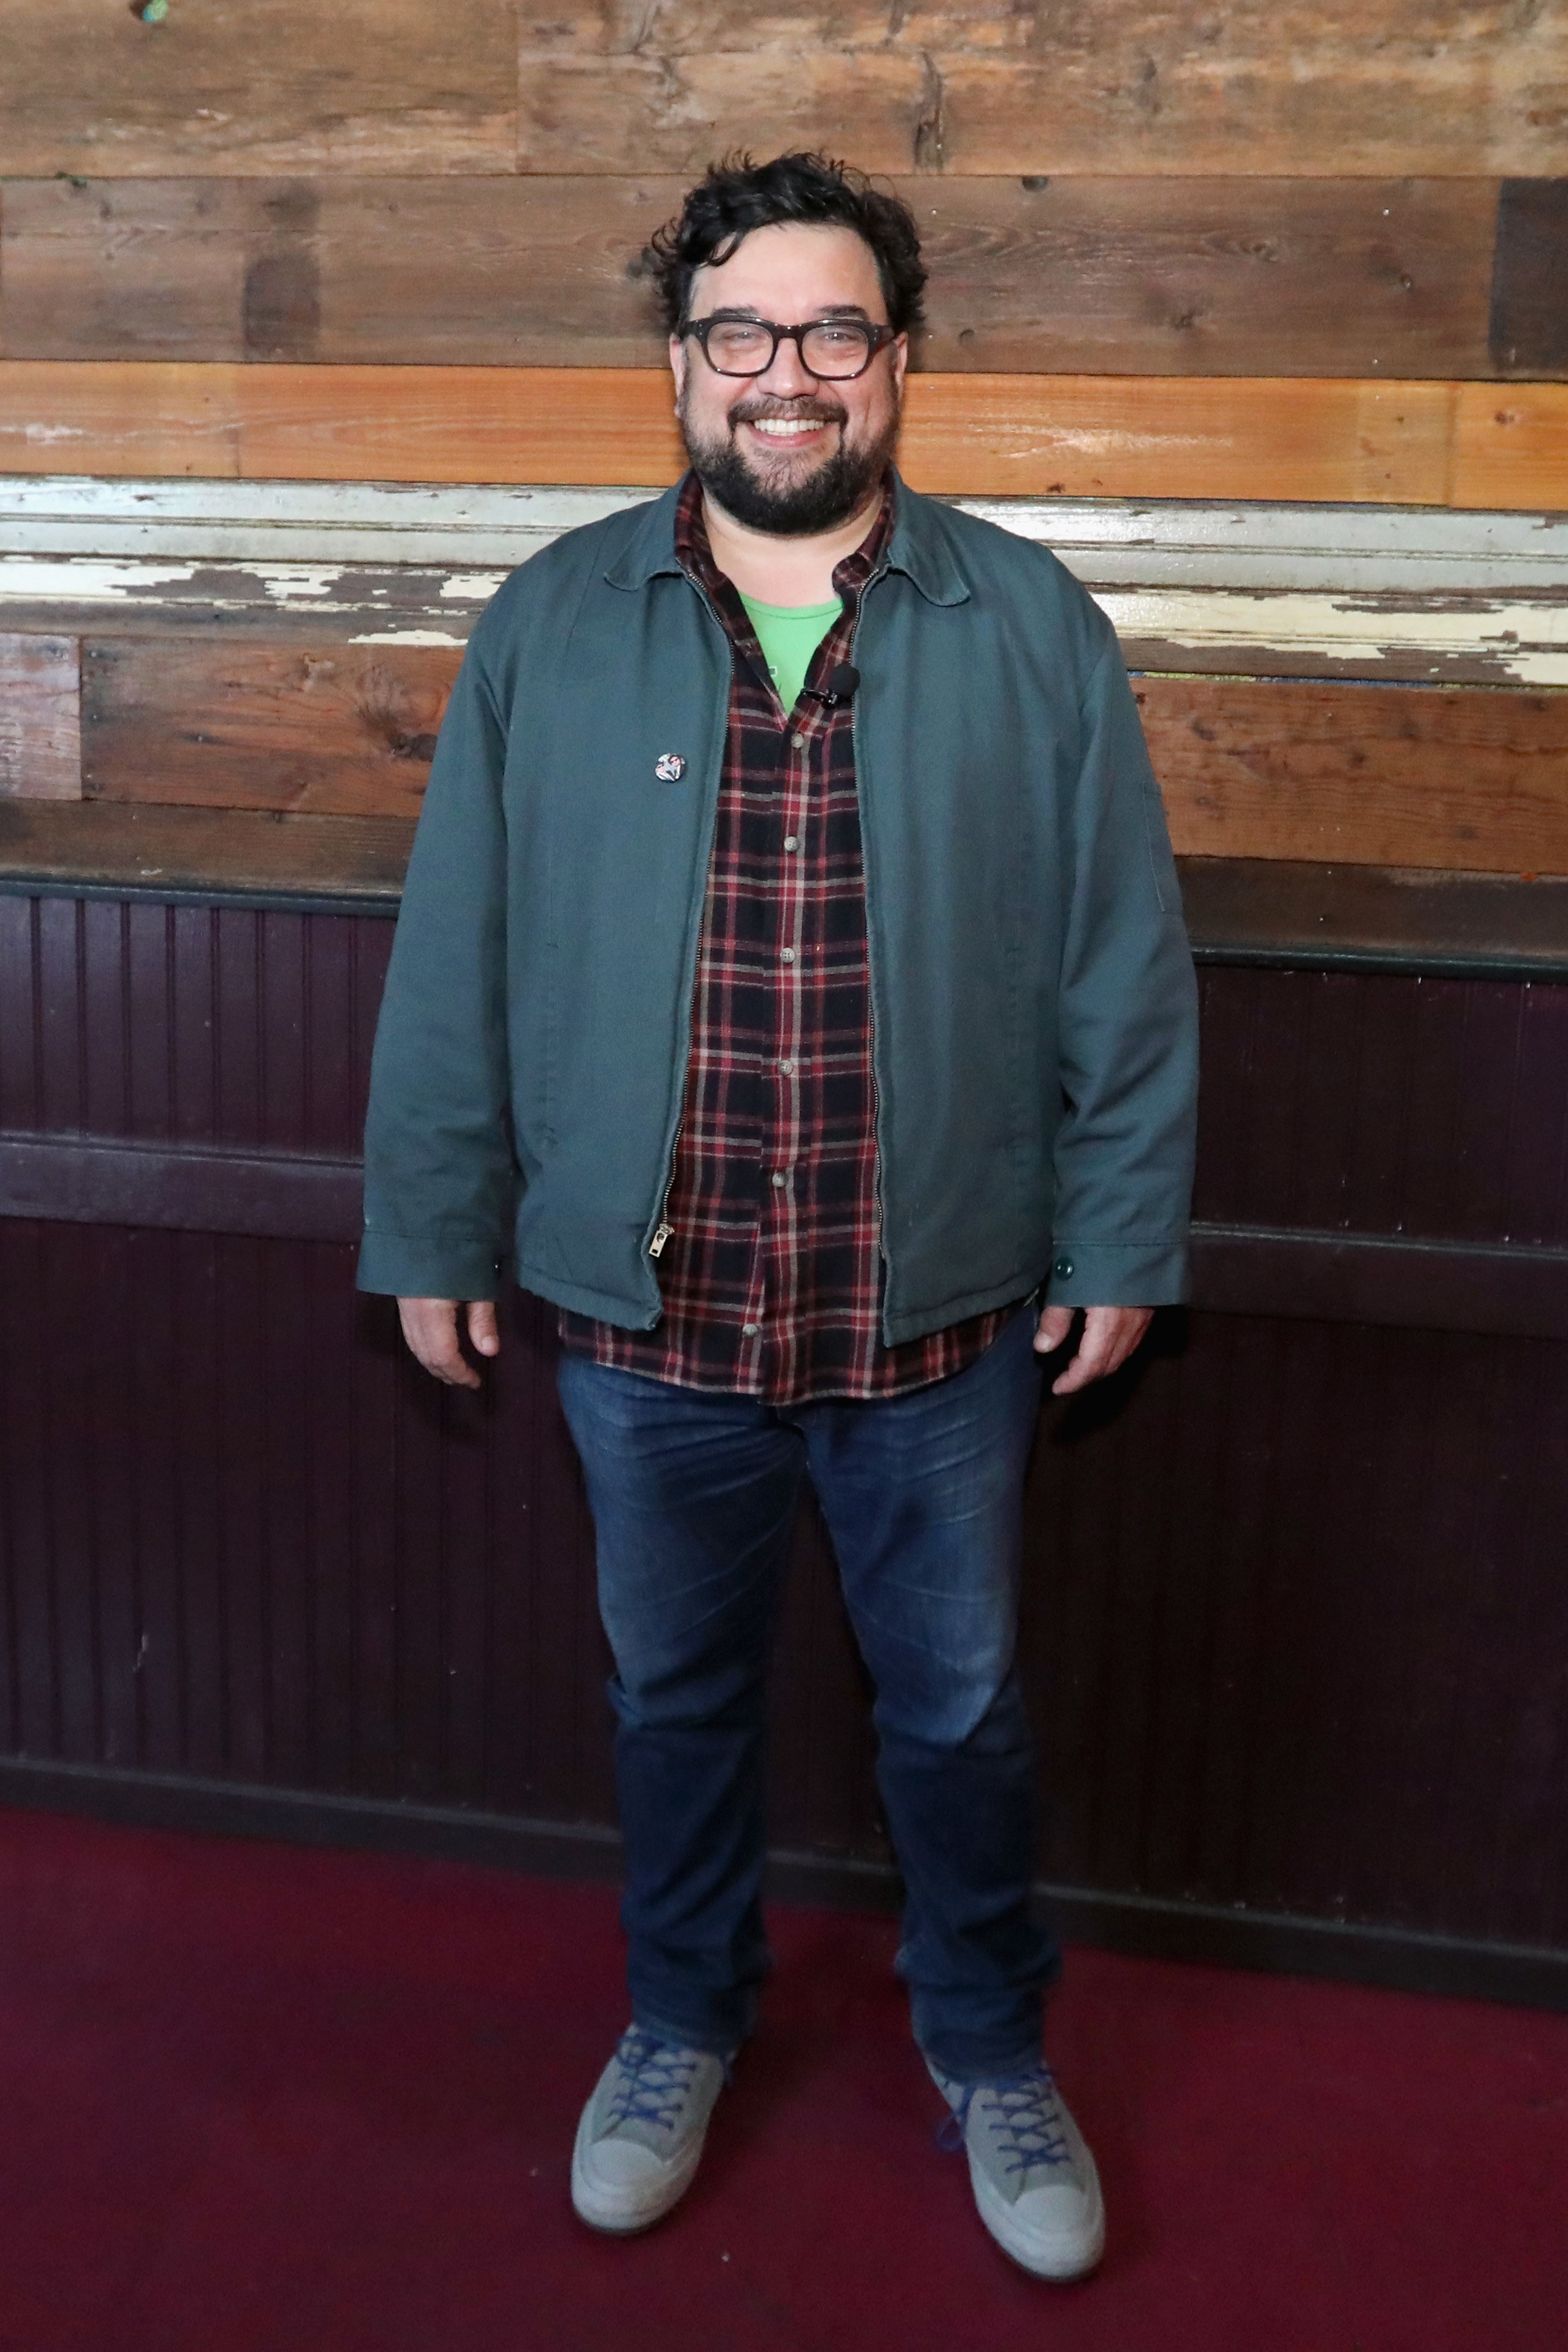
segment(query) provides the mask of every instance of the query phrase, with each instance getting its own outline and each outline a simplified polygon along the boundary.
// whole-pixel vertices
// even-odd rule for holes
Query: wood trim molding
[[[1568,1339],[1568,1250],[1200,1222],[1194,1226],[1192,1305],[1200,1311]],[[362,1165],[355,1160],[146,1143],[101,1136],[0,1133],[0,1217],[340,1243],[357,1241],[361,1223]]]
[[[155,1145],[100,1137],[0,1134],[0,1215],[47,1221],[340,1242],[358,1240],[363,1170],[359,1160]]]

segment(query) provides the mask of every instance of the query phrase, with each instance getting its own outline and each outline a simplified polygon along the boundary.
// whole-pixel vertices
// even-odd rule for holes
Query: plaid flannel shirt
[[[774,1405],[898,1394],[958,1372],[979,1357],[1013,1310],[994,1309],[919,1339],[889,1348],[880,1340],[881,1260],[864,876],[850,705],[814,699],[810,691],[851,654],[859,595],[882,560],[892,527],[889,499],[867,540],[832,575],[845,609],[819,645],[794,713],[784,712],[740,595],[712,562],[696,477],[687,478],[676,520],[677,559],[719,614],[734,648],[728,732],[695,985],[690,1055],[658,1269],[664,1315],[651,1332],[634,1331],[563,1310],[563,1343],[598,1363],[695,1389],[750,1395]]]

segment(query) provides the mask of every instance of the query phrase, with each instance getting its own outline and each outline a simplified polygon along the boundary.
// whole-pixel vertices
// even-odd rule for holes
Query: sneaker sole
[[[1062,2284],[1087,2276],[1098,2264],[1103,2254],[1105,2232],[1104,2206],[1097,2171],[1085,2150],[1092,2191],[1084,2229],[1049,2240],[1019,2227],[1014,2209],[970,2159],[970,2174],[977,2211],[990,2234],[1009,2258],[1034,2276]]]
[[[588,2168],[592,2143],[588,2135],[589,2116],[586,2108],[580,2119],[574,2143],[571,2178],[572,2203],[578,2217],[588,2226],[604,2234],[635,2235],[652,2227],[678,2205],[696,2175],[706,2137],[706,2123],[689,2149],[640,2188],[611,2188],[595,2181]]]

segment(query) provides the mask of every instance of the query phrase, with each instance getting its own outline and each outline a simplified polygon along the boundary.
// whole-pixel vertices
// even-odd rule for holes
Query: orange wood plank
[[[0,362],[0,471],[124,473],[240,473],[248,478],[658,484],[673,478],[682,459],[662,370],[531,369]],[[1347,380],[974,375],[926,375],[910,380],[902,464],[915,487],[944,493],[1224,497],[1444,502],[1454,388],[1446,383],[1370,383]]]
[[[242,367],[227,363],[91,362],[35,361],[0,362],[0,473],[232,477],[240,473],[238,420],[243,410]]]
[[[911,378],[901,461],[913,486],[944,494],[1231,498],[1466,505],[1531,509],[1568,506],[1568,385],[1463,386],[1443,382],[1378,383],[1350,379],[1062,376],[973,373]],[[673,478],[682,460],[663,370],[0,362],[0,472],[225,475],[292,478],[658,484]]]
[[[1451,498],[1455,505],[1486,508],[1568,509],[1568,383],[1487,384],[1468,383],[1459,387],[1456,407]]]
[[[1370,383],[1341,379],[1160,378],[976,374],[911,378],[902,462],[914,487],[947,494],[1224,498],[1441,504],[1446,497],[1453,388],[1445,383]]]
[[[657,485],[676,479],[683,461],[666,370],[275,366],[247,371],[241,435],[241,472],[249,478],[268,478]]]

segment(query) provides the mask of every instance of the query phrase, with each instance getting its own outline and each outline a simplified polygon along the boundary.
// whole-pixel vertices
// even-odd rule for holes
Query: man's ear
[[[689,356],[686,338],[671,336],[668,341],[668,355],[678,402],[684,390]]]
[[[897,337],[892,347],[892,368],[895,389],[901,393],[907,371],[910,347],[910,339],[907,332],[901,332]]]

